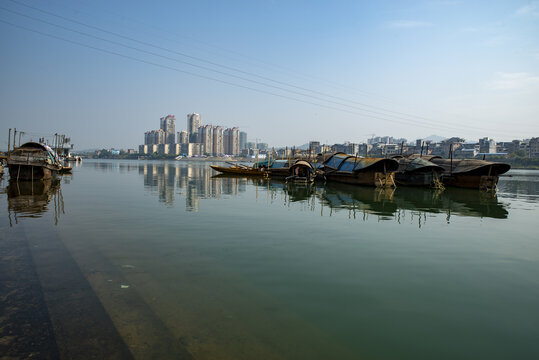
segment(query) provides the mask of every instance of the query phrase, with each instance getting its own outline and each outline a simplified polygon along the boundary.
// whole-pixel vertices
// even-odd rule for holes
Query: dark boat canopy
[[[454,174],[464,173],[468,173],[487,174],[491,176],[497,176],[501,174],[505,173],[510,170],[511,166],[509,164],[503,163],[490,162],[482,160],[470,159],[453,160],[452,171],[451,168],[451,160],[447,159],[434,159],[435,163],[443,167],[445,171],[450,170]]]
[[[337,171],[354,172],[362,171],[368,168],[383,169],[386,171],[392,172],[397,170],[399,165],[396,160],[384,158],[364,158],[340,152],[327,155],[322,155],[321,159],[325,167],[333,169]]]
[[[394,157],[394,159],[398,160],[399,164],[398,172],[410,172],[431,171],[435,171],[439,172],[444,171],[442,167],[422,158],[407,159],[400,156],[398,157]]]
[[[49,151],[51,150],[48,146],[35,142],[27,142],[17,148],[19,149],[33,149],[45,151]]]
[[[511,166],[505,163],[493,162],[477,159],[444,159],[439,156],[427,155],[420,156],[418,153],[407,157],[411,159],[423,159],[431,162],[443,168],[445,172],[456,174],[462,173],[489,174],[492,176],[497,176],[505,173],[510,170]]]
[[[290,172],[292,172],[297,168],[306,168],[312,173],[314,172],[314,168],[310,162],[303,160],[297,160],[290,168]]]

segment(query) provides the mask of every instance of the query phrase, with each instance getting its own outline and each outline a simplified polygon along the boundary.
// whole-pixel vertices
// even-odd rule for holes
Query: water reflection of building
[[[210,198],[218,198],[224,195],[237,195],[238,193],[246,190],[245,179],[237,178],[224,178],[214,177],[214,171],[205,163],[196,164],[176,163],[150,163],[139,164],[139,174],[144,175],[144,186],[150,191],[156,193],[160,201],[164,202],[168,206],[173,206],[177,196],[185,198],[186,211],[198,211],[201,199]]]

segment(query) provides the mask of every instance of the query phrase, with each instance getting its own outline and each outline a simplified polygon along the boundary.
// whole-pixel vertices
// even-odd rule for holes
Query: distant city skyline
[[[417,1],[405,2],[337,1],[329,3],[295,2],[164,2],[157,4],[94,0],[41,2],[36,0],[6,0],[0,8],[0,32],[2,80],[0,102],[0,148],[7,148],[8,128],[17,128],[25,132],[25,139],[51,136],[55,133],[68,134],[78,149],[117,147],[134,148],[140,144],[140,135],[149,129],[156,114],[188,114],[194,109],[204,117],[204,123],[238,127],[250,135],[248,141],[260,139],[274,147],[304,144],[314,139],[323,143],[366,142],[373,134],[407,138],[411,141],[434,134],[444,137],[458,136],[472,141],[488,136],[498,141],[531,138],[539,134],[539,1]]]

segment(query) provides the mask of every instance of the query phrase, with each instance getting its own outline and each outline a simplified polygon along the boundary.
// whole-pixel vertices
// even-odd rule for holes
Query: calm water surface
[[[450,189],[443,192],[405,188],[390,190],[333,185],[302,187],[269,180],[219,177],[203,162],[87,161],[74,168],[73,175],[39,188],[10,184],[4,175],[0,197],[0,223],[4,249],[17,244],[27,247],[51,325],[59,353],[63,355],[104,341],[102,351],[118,357],[220,359],[526,359],[539,358],[539,210],[539,171],[510,171],[511,177],[501,177],[497,194]],[[85,331],[94,335],[79,335]]]

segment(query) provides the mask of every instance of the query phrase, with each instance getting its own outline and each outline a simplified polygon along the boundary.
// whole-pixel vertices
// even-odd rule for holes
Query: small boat
[[[222,173],[242,175],[253,176],[259,176],[277,178],[285,178],[289,176],[290,164],[293,164],[295,160],[269,160],[265,161],[258,161],[251,166],[230,163],[231,166],[227,167],[218,166],[214,165],[210,165],[211,168]]]
[[[298,160],[289,168],[288,177],[286,177],[286,181],[291,181],[300,184],[304,183],[305,184],[312,183],[316,176],[316,171],[312,164],[305,160]]]
[[[395,187],[394,172],[398,169],[399,165],[397,161],[393,159],[381,158],[364,158],[340,152],[328,154],[320,154],[318,159],[324,178],[328,181],[332,181],[351,184],[381,187]]]
[[[64,158],[65,163],[66,162],[81,162],[82,160],[83,159],[79,156],[74,156],[70,154]]]
[[[495,190],[499,179],[499,175],[503,174],[510,170],[511,166],[505,163],[492,162],[476,159],[444,159],[438,156],[423,156],[422,158],[427,160],[443,168],[442,179],[443,185],[448,186],[466,188],[472,188],[484,190]]]
[[[63,167],[53,150],[49,146],[34,142],[28,142],[9,152],[7,158],[7,162],[11,179],[16,180],[30,180],[49,179],[55,177]]]
[[[214,170],[224,174],[242,175],[247,176],[261,176],[259,177],[268,176],[264,168],[252,167],[240,164],[230,164],[232,165],[227,167],[223,166],[211,165],[209,166]]]
[[[411,157],[404,157],[400,155],[392,157],[399,162],[399,167],[395,173],[395,181],[398,185],[409,186],[419,186],[441,188],[442,186],[442,174],[444,170],[441,166],[435,164],[421,157],[409,158]]]
[[[74,169],[70,166],[62,166],[62,168],[57,172],[60,174],[70,174],[72,173],[72,169]]]

